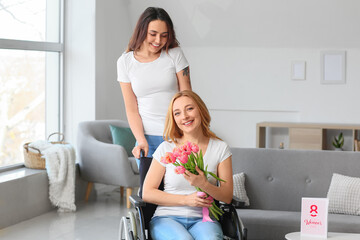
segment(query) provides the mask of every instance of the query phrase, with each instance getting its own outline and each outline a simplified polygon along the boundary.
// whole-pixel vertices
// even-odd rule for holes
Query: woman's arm
[[[190,75],[189,66],[188,66],[183,69],[184,70],[179,71],[176,75],[178,80],[179,90],[179,91],[186,90],[192,90],[191,85],[190,79]]]
[[[145,137],[141,118],[139,114],[136,97],[132,89],[131,84],[132,83],[125,83],[121,82],[120,84],[125,104],[126,112],[130,127],[139,145],[135,147],[132,152],[135,157],[138,158],[140,157],[140,150],[143,149],[145,153],[145,156],[147,156],[148,150],[148,144]]]
[[[200,188],[211,196],[215,199],[229,204],[232,200],[233,194],[233,187],[232,164],[232,160],[231,156],[220,163],[217,170],[218,174],[218,177],[226,181],[227,182],[220,182],[220,186],[216,186],[212,184],[206,179],[204,174],[201,170],[196,167],[196,171],[200,174],[198,175],[193,174],[188,171],[185,171],[184,176],[190,183],[192,185]]]
[[[210,207],[211,203],[209,200],[203,199],[197,196],[196,192],[192,194],[188,195],[179,195],[167,193],[158,189],[158,188],[165,173],[165,168],[154,158],[147,173],[143,186],[143,200],[155,204],[165,206],[183,206],[188,205],[186,206],[203,207]]]

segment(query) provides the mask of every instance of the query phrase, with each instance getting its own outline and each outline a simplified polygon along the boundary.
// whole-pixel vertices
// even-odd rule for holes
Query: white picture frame
[[[306,80],[306,62],[304,61],[292,61],[292,65],[291,70],[292,68],[291,75],[291,79],[294,80]]]
[[[337,51],[333,50],[331,51],[321,51],[321,84],[345,84],[346,82],[346,51]]]

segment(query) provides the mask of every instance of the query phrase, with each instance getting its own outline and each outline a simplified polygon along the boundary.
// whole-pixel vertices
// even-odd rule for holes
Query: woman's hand
[[[193,174],[187,170],[185,172],[183,175],[184,177],[190,184],[192,186],[198,187],[204,189],[207,184],[209,183],[204,174],[197,166],[195,166],[195,170],[199,173],[199,175]]]
[[[133,148],[132,153],[133,154],[135,158],[139,159],[141,156],[141,150],[144,150],[144,157],[146,157],[148,153],[149,147],[147,141],[143,141],[145,142],[138,142],[138,145]]]
[[[194,193],[189,195],[188,194],[185,198],[185,205],[193,207],[210,207],[212,202],[213,201],[204,198],[197,195],[197,192]]]

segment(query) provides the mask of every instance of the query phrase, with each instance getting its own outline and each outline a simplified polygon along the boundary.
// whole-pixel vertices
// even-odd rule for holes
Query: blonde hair
[[[169,105],[168,110],[166,117],[165,123],[165,127],[163,136],[164,140],[171,142],[177,142],[177,139],[182,138],[183,134],[182,130],[178,127],[175,121],[173,113],[173,107],[175,100],[181,97],[185,96],[190,98],[194,101],[198,108],[201,118],[201,126],[204,136],[212,138],[221,139],[214,134],[210,129],[210,125],[211,117],[209,112],[205,104],[201,98],[194,92],[189,90],[185,90],[175,94],[172,99]]]

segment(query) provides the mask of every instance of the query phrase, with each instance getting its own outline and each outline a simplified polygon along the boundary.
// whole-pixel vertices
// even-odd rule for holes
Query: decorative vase
[[[335,148],[335,151],[343,151],[343,149],[341,148]]]

